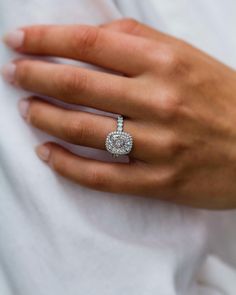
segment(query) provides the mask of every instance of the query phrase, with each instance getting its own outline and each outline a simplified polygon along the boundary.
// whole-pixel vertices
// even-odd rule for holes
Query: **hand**
[[[45,95],[70,103],[82,105],[126,116],[124,129],[134,137],[134,147],[130,155],[130,163],[106,163],[77,156],[54,143],[47,143],[37,148],[38,155],[60,174],[81,184],[97,190],[154,197],[169,201],[196,207],[216,209],[236,208],[236,72],[185,42],[159,32],[132,20],[121,20],[98,27],[88,26],[28,26],[6,36],[6,43],[20,53],[26,54],[63,57],[81,61],[123,74],[124,76],[71,66],[33,60],[25,58],[14,62],[3,69],[4,77],[14,84],[39,95]],[[84,112],[67,110],[42,101],[38,96],[20,102],[20,109],[27,122],[48,133],[72,143],[102,149],[108,133],[116,129],[116,122],[113,118]]]

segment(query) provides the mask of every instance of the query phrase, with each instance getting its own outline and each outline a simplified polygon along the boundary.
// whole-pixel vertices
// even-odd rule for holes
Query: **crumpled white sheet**
[[[235,211],[221,212],[212,212],[190,209],[143,198],[108,194],[96,192],[83,188],[56,175],[36,157],[33,149],[38,143],[53,138],[26,125],[18,114],[16,105],[19,98],[26,94],[22,91],[10,87],[0,79],[0,294],[5,295],[85,295],[172,295],[176,294],[183,295],[236,295],[236,246],[235,232],[236,216]],[[1,0],[0,5],[0,34],[22,25],[45,23],[67,24],[72,23],[85,23],[96,24],[112,20],[123,15],[135,17],[157,28],[185,39],[210,53],[233,67],[236,67],[236,42],[235,35],[236,21],[235,17],[236,5],[233,0],[197,0],[193,1],[175,0],[116,1],[106,0]],[[76,152],[97,157],[107,157],[106,153],[80,147],[74,147],[66,144]],[[15,55],[1,45],[0,50],[0,65],[4,64]]]

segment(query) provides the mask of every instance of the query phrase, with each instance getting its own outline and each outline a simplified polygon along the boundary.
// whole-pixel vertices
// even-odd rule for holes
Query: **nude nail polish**
[[[28,112],[29,108],[29,100],[27,99],[21,99],[19,102],[18,106],[19,110],[20,113],[23,118],[26,119],[27,117]]]
[[[16,49],[22,46],[24,41],[25,33],[23,30],[16,30],[11,32],[10,32],[5,35],[3,39],[3,40],[6,44],[8,46],[11,48]]]
[[[36,148],[36,152],[39,158],[45,162],[48,162],[49,161],[50,153],[50,149],[44,145],[41,145]]]
[[[12,83],[14,82],[16,69],[16,65],[14,63],[10,63],[4,66],[3,67],[1,71],[3,77],[7,82]]]

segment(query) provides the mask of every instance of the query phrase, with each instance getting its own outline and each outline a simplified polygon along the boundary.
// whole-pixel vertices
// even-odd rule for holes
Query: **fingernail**
[[[3,40],[6,44],[8,46],[11,48],[16,49],[22,46],[24,41],[25,33],[23,30],[16,30],[11,32],[10,32],[5,35],[3,39]]]
[[[28,112],[29,108],[29,104],[30,104],[28,99],[21,99],[19,102],[18,106],[19,110],[20,113],[23,118],[26,119],[27,117]]]
[[[1,71],[4,79],[8,82],[11,83],[13,83],[15,78],[16,66],[14,63],[10,63],[4,66],[3,67]]]
[[[39,158],[44,161],[47,162],[48,162],[50,155],[50,149],[44,145],[41,145],[36,148],[36,152]]]

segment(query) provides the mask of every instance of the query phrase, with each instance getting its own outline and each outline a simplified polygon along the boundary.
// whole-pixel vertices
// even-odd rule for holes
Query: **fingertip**
[[[45,162],[49,162],[50,157],[51,153],[51,149],[49,145],[47,144],[42,144],[44,145],[40,145],[35,148],[36,153],[41,160]]]
[[[25,36],[25,32],[23,30],[19,29],[18,29],[16,30],[15,30],[6,34],[7,35],[3,36],[3,42],[9,47],[13,49],[17,49],[21,47],[23,47],[22,46],[24,42]]]
[[[18,109],[23,119],[27,120],[30,104],[30,100],[27,98],[23,98],[19,101],[18,105]]]
[[[15,79],[16,69],[16,64],[12,62],[11,62],[7,64],[2,67],[1,71],[2,77],[3,75],[4,80],[11,84],[13,84]]]

